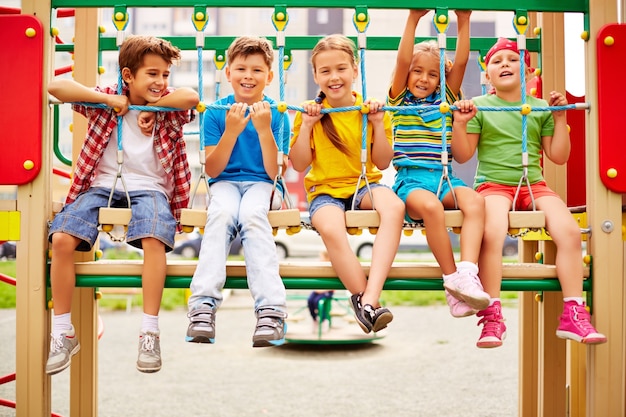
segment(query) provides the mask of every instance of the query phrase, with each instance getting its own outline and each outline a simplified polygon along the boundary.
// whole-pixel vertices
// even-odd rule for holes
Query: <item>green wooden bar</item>
[[[323,36],[285,36],[285,45],[291,50],[311,50]],[[371,36],[367,38],[367,50],[397,50],[400,41],[400,37],[393,37]],[[209,50],[226,50],[235,38],[234,36],[217,36],[207,35],[205,38],[204,49]],[[169,41],[182,50],[197,50],[195,37],[187,36],[163,36],[161,38]],[[487,51],[498,39],[494,37],[475,37],[470,40],[470,49],[476,51]],[[115,37],[103,36],[99,42],[99,51],[117,51],[116,41]],[[540,40],[536,38],[529,38],[527,41],[527,50],[531,52],[541,52]],[[57,52],[74,52],[74,44],[59,44],[54,47]],[[456,49],[456,37],[447,37],[446,49],[451,51]],[[418,37],[414,39],[417,42],[436,39],[431,37]],[[275,36],[267,36],[267,38],[275,44]],[[348,36],[357,43],[357,38],[354,36]]]
[[[313,2],[309,0],[275,0],[271,1],[261,0],[252,1],[248,0],[231,0],[226,3],[222,0],[201,1],[185,0],[75,0],[51,0],[52,8],[96,8],[113,7],[121,5],[128,7],[192,7],[196,6],[217,7],[273,7],[277,5],[296,8],[354,8],[356,5],[373,9],[407,9],[412,5],[405,0],[372,0],[368,1],[330,0]],[[519,9],[530,11],[557,12],[575,12],[588,13],[588,0],[521,0],[511,3],[499,0],[478,0],[474,1],[460,0],[436,0],[420,2],[419,8],[431,9],[445,7],[452,10],[512,11]]]
[[[141,276],[112,276],[76,275],[76,287],[104,287],[137,288],[141,287]],[[313,277],[282,277],[285,287],[292,290],[335,289],[346,289],[338,278],[326,277],[317,278]],[[503,291],[562,291],[558,279],[504,279],[501,287]],[[443,282],[441,278],[422,278],[410,279],[388,278],[384,286],[384,290],[443,290]],[[165,284],[165,288],[189,288],[191,277],[167,276]],[[248,289],[246,277],[227,277],[225,288],[240,289]],[[583,283],[584,291],[591,291],[591,281],[586,279]]]

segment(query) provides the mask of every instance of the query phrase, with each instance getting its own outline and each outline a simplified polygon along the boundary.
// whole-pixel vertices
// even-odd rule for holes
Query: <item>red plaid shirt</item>
[[[191,173],[187,162],[186,147],[183,137],[183,125],[192,120],[192,111],[184,111],[156,112],[156,129],[154,137],[154,147],[161,163],[169,179],[174,182],[174,194],[171,198],[170,205],[173,214],[178,221],[180,217],[180,210],[188,206],[190,195],[190,189]],[[117,124],[117,115],[110,107],[105,109],[86,106],[81,104],[73,104],[72,109],[88,119],[88,131],[80,153],[77,160],[72,183],[66,199],[66,204],[72,203],[81,193],[89,189],[94,177],[95,170],[109,141],[113,130]],[[117,84],[103,88],[97,87],[94,90],[108,94],[117,94]],[[174,90],[167,90],[165,95]],[[128,92],[126,87],[123,93]]]

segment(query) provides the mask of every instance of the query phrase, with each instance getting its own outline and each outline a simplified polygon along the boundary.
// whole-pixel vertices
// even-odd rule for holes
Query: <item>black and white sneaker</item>
[[[364,306],[361,303],[361,293],[357,294],[353,294],[350,298],[352,307],[354,311],[355,317],[357,322],[361,328],[365,333],[370,333],[373,328],[373,318],[375,314],[375,311],[372,306],[368,304]]]

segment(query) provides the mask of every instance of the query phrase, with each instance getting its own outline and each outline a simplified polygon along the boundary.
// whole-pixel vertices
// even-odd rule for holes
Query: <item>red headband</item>
[[[499,38],[497,42],[492,46],[488,52],[485,57],[485,65],[489,65],[488,64],[491,58],[496,52],[503,50],[509,50],[514,52],[520,54],[517,46],[517,42],[510,40],[506,38]],[[526,67],[529,68],[530,66],[530,56],[527,50],[526,50],[524,55]]]

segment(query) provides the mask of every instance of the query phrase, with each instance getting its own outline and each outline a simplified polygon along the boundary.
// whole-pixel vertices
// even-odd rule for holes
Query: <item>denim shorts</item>
[[[416,168],[408,168],[400,167],[397,172],[393,190],[405,204],[409,194],[416,190],[426,190],[431,192],[437,194],[443,171],[440,169]],[[441,184],[441,189],[438,197],[441,202],[450,191],[450,184],[454,188],[467,186],[462,180],[456,177],[450,172],[448,176],[450,183],[444,180]]]
[[[309,214],[311,219],[315,212],[322,207],[328,205],[333,205],[345,211],[352,209],[352,202],[354,198],[354,195],[348,198],[336,198],[326,194],[320,194],[312,200],[309,206]],[[354,204],[355,208],[359,210],[362,199],[368,192],[367,186],[364,186],[358,190]],[[386,185],[378,183],[370,183],[368,188],[373,189],[377,187],[387,187]]]
[[[135,247],[142,248],[141,239],[151,237],[165,243],[167,253],[173,249],[176,229],[176,221],[171,212],[170,206],[165,195],[161,192],[152,190],[129,191],[132,215],[126,236],[126,242]],[[65,206],[54,218],[49,229],[48,240],[52,241],[52,235],[57,232],[62,232],[82,240],[76,249],[76,251],[91,251],[99,233],[98,226],[99,208],[108,206],[110,189],[93,187],[78,196],[74,202]],[[114,208],[127,208],[127,200],[124,192],[115,190],[110,206]]]

